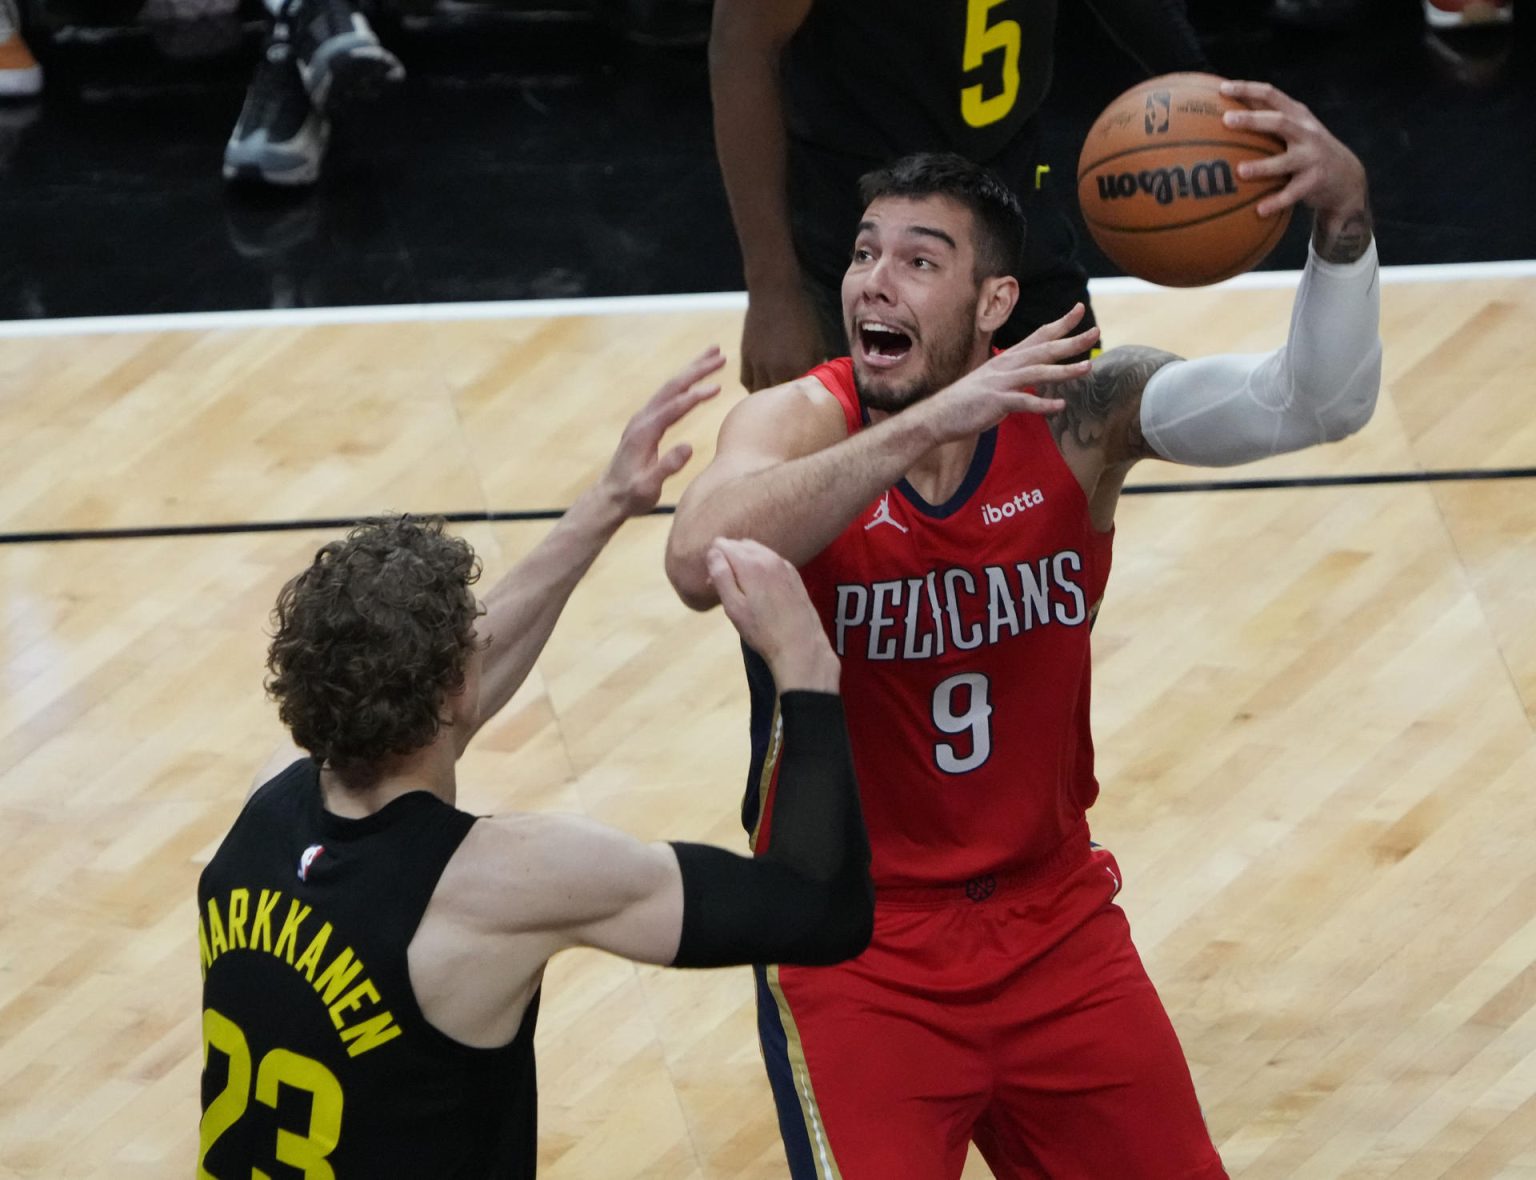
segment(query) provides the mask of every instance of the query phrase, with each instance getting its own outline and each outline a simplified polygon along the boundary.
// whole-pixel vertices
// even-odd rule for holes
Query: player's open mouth
[[[858,334],[863,361],[872,366],[885,367],[897,364],[907,356],[913,345],[911,336],[890,324],[874,320],[865,320],[858,323]]]

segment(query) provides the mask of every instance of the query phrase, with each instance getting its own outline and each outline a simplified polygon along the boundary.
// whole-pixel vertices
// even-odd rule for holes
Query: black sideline
[[[1280,478],[1190,481],[1125,486],[1124,495],[1148,495],[1375,485],[1536,479],[1536,467],[1516,467]],[[333,531],[346,529],[358,523],[358,518],[339,517],[289,520],[0,533],[0,545],[30,544],[299,531]],[[565,509],[537,509],[533,510],[433,513],[452,523],[488,523],[558,520]],[[649,515],[671,515],[676,506],[660,505]]]

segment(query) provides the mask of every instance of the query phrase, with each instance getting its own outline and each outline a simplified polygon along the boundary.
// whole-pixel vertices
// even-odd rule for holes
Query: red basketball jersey
[[[843,666],[841,686],[879,888],[950,885],[1010,872],[1028,872],[1073,839],[1085,841],[1085,812],[1098,794],[1089,729],[1090,629],[1107,581],[1113,535],[1093,529],[1085,495],[1058,450],[1045,418],[1021,412],[983,435],[963,484],[946,504],[927,504],[904,479],[879,498],[800,572]],[[850,434],[867,426],[856,394],[850,360],[842,357],[811,371],[843,404]],[[753,742],[771,760],[776,742]],[[759,698],[753,715],[770,716]],[[756,806],[749,790],[748,821]]]

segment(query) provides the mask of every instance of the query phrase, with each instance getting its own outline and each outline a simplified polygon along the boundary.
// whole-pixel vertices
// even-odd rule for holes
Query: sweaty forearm
[[[769,820],[768,848],[753,860],[708,845],[674,844],[683,878],[683,927],[674,966],[707,967],[747,963],[826,964],[859,955],[870,940],[873,920],[873,892],[868,870],[870,857],[840,698],[831,693],[785,692],[779,700],[783,727],[783,752]]]

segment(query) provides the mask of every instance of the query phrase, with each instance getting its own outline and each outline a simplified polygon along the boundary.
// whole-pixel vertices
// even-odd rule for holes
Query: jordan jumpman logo
[[[891,515],[889,507],[889,491],[883,495],[877,508],[872,518],[865,526],[866,532],[880,524],[888,524],[896,528],[904,534],[908,532],[908,528],[899,522]]]

